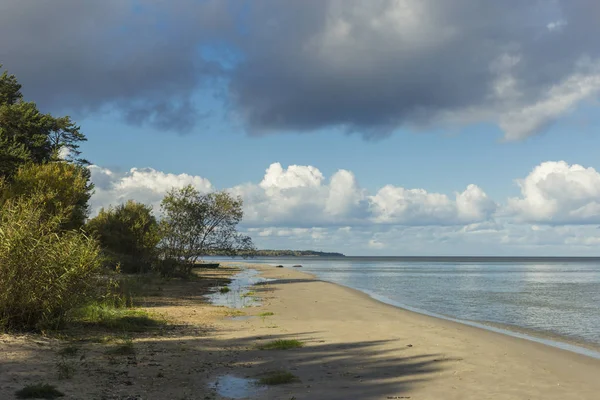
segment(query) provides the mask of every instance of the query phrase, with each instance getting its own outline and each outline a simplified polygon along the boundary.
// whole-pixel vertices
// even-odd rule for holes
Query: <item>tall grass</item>
[[[70,311],[86,303],[93,294],[100,266],[99,257],[99,248],[96,242],[80,232],[61,232],[60,228],[64,218],[59,215],[48,216],[38,198],[33,197],[27,198],[15,198],[4,203],[0,209],[0,329],[35,330],[58,327],[66,321]]]

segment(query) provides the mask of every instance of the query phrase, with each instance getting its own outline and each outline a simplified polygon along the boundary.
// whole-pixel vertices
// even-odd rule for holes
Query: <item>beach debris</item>
[[[413,347],[413,345],[412,344],[408,344],[407,347]]]
[[[284,266],[282,265],[277,265],[276,268],[284,268]]]
[[[302,268],[302,265],[293,265],[294,268]]]

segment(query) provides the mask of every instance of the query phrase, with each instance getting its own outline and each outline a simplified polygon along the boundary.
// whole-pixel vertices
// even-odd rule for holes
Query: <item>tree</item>
[[[62,161],[43,164],[27,164],[20,167],[14,175],[11,183],[5,187],[0,194],[0,205],[10,199],[20,197],[37,197],[43,199],[44,217],[50,218],[61,214],[61,230],[67,230],[78,229],[82,227],[88,215],[88,204],[93,188],[89,181],[89,171],[83,167]]]
[[[226,255],[246,254],[254,248],[251,238],[240,234],[237,230],[237,226],[243,217],[242,202],[241,198],[233,196],[226,192],[217,192],[205,194],[200,194],[193,186],[189,185],[180,189],[172,189],[162,201],[161,206],[163,217],[161,221],[161,228],[163,237],[161,245],[163,256],[166,260],[176,260],[181,266],[183,272],[189,274],[194,264],[202,257],[213,251],[218,251]]]
[[[39,111],[35,103],[24,101],[21,91],[21,86],[14,75],[9,75],[5,70],[0,76],[0,177],[6,177],[11,178],[21,165],[29,162],[39,164],[59,160],[66,154],[66,160],[78,164],[87,164],[86,160],[80,158],[79,143],[86,140],[79,127],[72,122],[69,117],[54,117],[49,114],[44,114]]]
[[[86,230],[98,239],[103,249],[113,264],[119,263],[124,272],[136,273],[148,271],[156,259],[157,251],[157,246],[160,240],[158,223],[152,212],[152,207],[131,200],[124,204],[106,209],[101,209],[98,215],[87,223]]]

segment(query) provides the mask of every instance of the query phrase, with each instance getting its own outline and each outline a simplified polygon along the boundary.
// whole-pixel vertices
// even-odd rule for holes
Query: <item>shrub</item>
[[[60,227],[64,221],[64,215],[46,216],[45,205],[40,200],[40,195],[31,197],[11,199],[4,203],[0,209],[0,328],[11,329],[33,329],[56,328],[66,321],[69,311],[87,302],[97,281],[96,274],[99,268],[99,245],[92,239],[76,231],[61,232]]]
[[[158,224],[152,213],[152,207],[129,200],[126,204],[101,210],[97,216],[89,221],[86,227],[87,231],[97,237],[109,261],[113,266],[120,265],[122,272],[137,273],[148,271],[156,259],[156,246],[160,240]]]
[[[89,171],[83,167],[65,162],[52,162],[44,164],[27,164],[19,168],[9,187],[5,188],[2,197],[6,200],[18,197],[34,197],[39,196],[38,203],[43,206],[43,218],[49,218],[59,215],[62,219],[60,226],[60,230],[80,229],[88,215],[88,201],[91,195],[92,186],[89,182]]]

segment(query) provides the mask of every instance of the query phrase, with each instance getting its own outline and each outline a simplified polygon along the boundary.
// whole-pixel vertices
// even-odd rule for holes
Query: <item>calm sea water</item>
[[[574,342],[598,349],[600,345],[600,259],[561,259],[557,260],[506,258],[502,259],[418,258],[365,257],[325,258],[283,258],[255,259],[251,261],[272,264],[282,264],[287,267],[297,264],[303,264],[303,271],[312,273],[321,279],[337,283],[366,292],[383,301],[418,311],[445,316],[466,321],[473,321],[520,330],[561,341]]]

